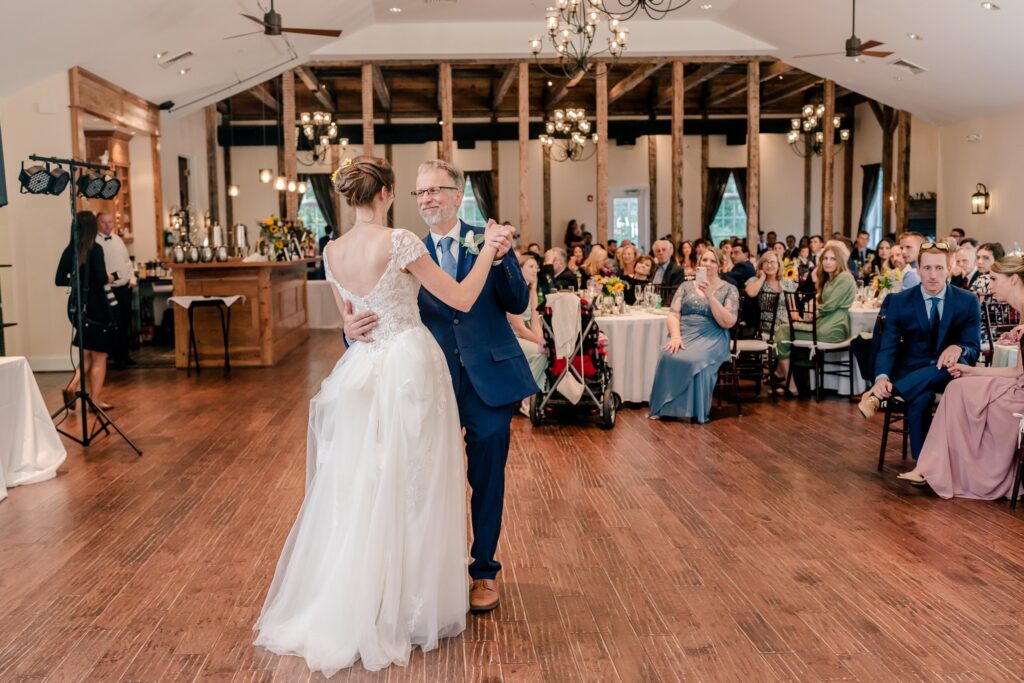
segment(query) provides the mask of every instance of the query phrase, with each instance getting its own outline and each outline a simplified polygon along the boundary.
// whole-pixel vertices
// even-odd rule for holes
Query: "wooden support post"
[[[388,227],[394,227],[394,203],[393,201],[388,210],[386,218]],[[388,143],[385,146],[385,159],[393,166],[393,155],[392,144]],[[391,113],[387,112],[385,116],[385,125],[390,127],[391,121]]]
[[[551,158],[550,151],[542,146],[543,201],[543,238],[545,250],[550,248],[551,237],[552,233],[552,206],[551,183]],[[526,247],[520,239],[520,246]]]
[[[854,135],[855,113],[852,108],[846,111],[844,126],[849,130],[849,137],[844,147],[843,156],[844,173],[843,178],[843,235],[854,240],[857,231],[853,229],[852,216],[852,209],[854,158]]]
[[[220,181],[217,163],[217,115],[216,105],[208,105],[204,110],[206,137],[207,167],[209,211],[210,220],[214,223],[219,223],[219,187]]]
[[[282,73],[282,119],[284,176],[290,181],[297,181],[297,126],[295,87],[295,76],[294,71],[289,69]],[[284,192],[285,200],[285,215],[287,219],[293,220],[297,219],[298,203],[298,193],[286,191]]]
[[[334,237],[340,236],[348,227],[345,212],[346,207],[341,195],[332,189],[331,194],[335,209],[336,221],[336,233]],[[330,147],[330,165],[332,173],[341,167],[341,151],[342,149],[340,144],[332,144]]]
[[[529,243],[531,238],[529,210],[528,175],[529,116],[529,65],[524,62],[518,65],[518,125],[519,155],[518,161],[519,179],[519,228],[522,241]]]
[[[454,160],[453,115],[452,88],[452,72],[451,63],[446,62],[439,65],[439,81],[442,127],[442,143],[440,151],[440,158],[450,163]]]
[[[596,92],[597,146],[596,181],[597,208],[596,215],[596,227],[594,231],[595,244],[606,244],[608,237],[608,91],[607,64],[602,63],[597,66]]]
[[[150,136],[154,191],[154,202],[155,222],[157,237],[157,256],[162,259],[164,253],[163,230],[165,223],[162,207],[162,184],[160,150],[160,138],[157,133]],[[72,119],[78,118],[72,115]]]
[[[232,183],[232,166],[231,153],[232,147],[225,144],[223,153],[224,171],[224,183],[226,199],[225,208],[225,235],[231,234],[230,230],[234,223],[234,199],[230,194],[229,189]]]
[[[361,101],[363,132],[363,154],[371,156],[374,154],[374,100],[373,77],[373,64],[363,64],[361,71]]]
[[[760,104],[760,63],[756,60],[747,63],[747,232],[747,245],[755,249],[758,242],[760,191],[760,157],[759,134]]]
[[[682,241],[683,235],[684,203],[683,179],[684,165],[684,96],[685,92],[684,73],[684,62],[676,60],[672,64],[672,79],[671,140],[672,152],[671,165],[672,169],[671,176],[671,235],[674,243],[678,245]],[[654,235],[655,240],[661,235]]]
[[[499,143],[496,139],[490,142],[491,152],[491,167],[493,187],[493,200],[495,220],[505,220],[504,215],[501,210],[500,195],[500,166]],[[497,123],[497,118],[492,116],[492,123]]]
[[[651,235],[658,235],[658,194],[657,171],[657,136],[653,134],[647,135],[648,157],[649,199],[649,222]]]
[[[898,114],[898,167],[896,173],[896,229],[897,233],[906,232],[909,228],[909,206],[910,194],[909,189],[910,167],[910,155],[911,113],[902,109]]]
[[[834,228],[834,142],[835,130],[833,126],[833,118],[835,114],[835,82],[826,78],[824,82],[823,99],[825,110],[821,123],[824,134],[822,146],[822,181],[821,232],[826,240],[831,239]]]
[[[803,187],[804,193],[803,216],[803,234],[808,237],[811,233],[811,212],[812,190],[812,162],[813,154],[808,154],[804,159],[804,174]]]

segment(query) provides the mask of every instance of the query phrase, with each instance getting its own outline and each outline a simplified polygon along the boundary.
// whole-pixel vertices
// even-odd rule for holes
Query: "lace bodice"
[[[698,316],[713,318],[708,300],[698,292],[693,281],[685,281],[677,290],[671,304],[670,314],[677,317]],[[728,282],[722,281],[711,295],[717,299],[733,314],[737,314],[739,298],[737,289]]]
[[[366,296],[360,297],[348,291],[336,280],[331,271],[328,259],[324,257],[324,265],[327,280],[335,286],[344,299],[351,301],[355,313],[370,310],[378,315],[378,324],[371,334],[373,346],[378,346],[407,330],[422,324],[418,306],[418,296],[421,285],[417,278],[402,270],[410,263],[428,253],[424,244],[415,234],[403,229],[394,229],[392,233],[392,250],[384,273]]]

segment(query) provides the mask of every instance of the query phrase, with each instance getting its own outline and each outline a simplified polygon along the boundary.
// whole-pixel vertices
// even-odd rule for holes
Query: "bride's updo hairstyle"
[[[344,163],[336,173],[334,181],[335,188],[345,199],[349,206],[354,207],[371,205],[375,196],[385,187],[394,190],[394,175],[391,165],[386,159],[369,156],[359,156]]]

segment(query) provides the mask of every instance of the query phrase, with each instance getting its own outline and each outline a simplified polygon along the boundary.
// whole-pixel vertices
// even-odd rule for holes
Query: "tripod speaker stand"
[[[78,389],[73,400],[51,415],[51,419],[70,409],[75,402],[80,402],[81,428],[81,437],[59,428],[56,430],[66,437],[85,447],[96,441],[100,434],[109,435],[111,427],[140,457],[143,452],[94,401],[88,392],[84,360],[85,319],[84,304],[82,297],[82,275],[83,265],[79,260],[79,228],[77,220],[77,185],[75,181],[76,171],[83,169],[101,171],[110,170],[107,166],[83,162],[73,159],[65,159],[33,155],[28,157],[33,161],[63,165],[67,165],[71,180],[70,198],[71,214],[71,239],[73,252],[74,276],[73,296],[75,297],[75,319],[73,323],[77,332],[78,344],[78,366],[80,377]],[[90,431],[89,424],[89,410],[97,416],[94,429]]]

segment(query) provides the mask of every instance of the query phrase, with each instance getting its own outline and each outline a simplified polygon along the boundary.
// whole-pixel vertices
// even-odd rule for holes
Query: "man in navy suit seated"
[[[868,419],[876,412],[882,399],[898,396],[906,402],[906,422],[913,459],[917,459],[931,423],[934,394],[941,391],[951,379],[948,369],[959,363],[974,365],[980,353],[980,309],[977,298],[970,292],[948,285],[948,245],[925,242],[921,248],[917,266],[922,283],[887,297],[885,325],[875,364],[875,384],[862,398],[859,408]]]

